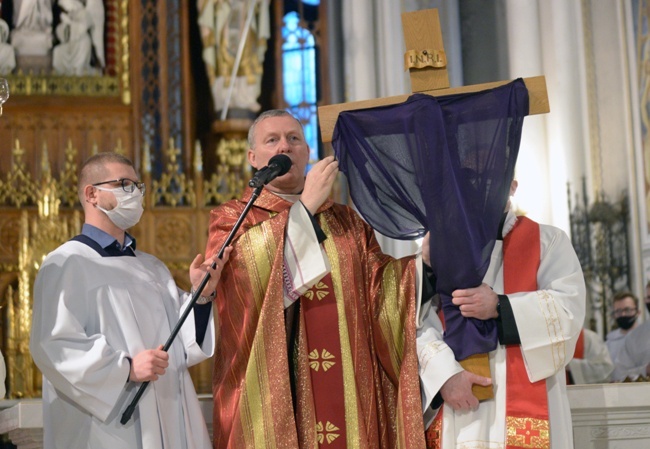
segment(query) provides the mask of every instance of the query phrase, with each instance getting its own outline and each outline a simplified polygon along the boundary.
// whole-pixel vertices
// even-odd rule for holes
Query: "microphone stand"
[[[194,293],[188,305],[176,324],[162,350],[167,352],[171,346],[175,338],[189,314],[208,282],[211,276],[210,272],[207,271],[199,286]],[[226,239],[219,252],[217,258],[221,259],[225,250],[231,242],[253,204],[259,196],[265,184],[256,187],[246,206]],[[120,422],[123,425],[129,421],[138,403],[149,383],[149,380],[141,384],[133,399],[122,415]],[[212,270],[216,268],[217,264],[215,260],[211,266]]]

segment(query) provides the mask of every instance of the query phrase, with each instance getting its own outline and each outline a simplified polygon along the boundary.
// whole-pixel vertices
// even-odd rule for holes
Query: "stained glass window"
[[[282,83],[286,109],[301,121],[304,128],[306,140],[310,148],[310,165],[319,159],[319,145],[317,115],[318,87],[317,79],[318,61],[318,48],[314,34],[307,27],[307,23],[301,15],[308,8],[317,10],[320,0],[303,0],[301,7],[287,12],[283,15],[282,40]]]

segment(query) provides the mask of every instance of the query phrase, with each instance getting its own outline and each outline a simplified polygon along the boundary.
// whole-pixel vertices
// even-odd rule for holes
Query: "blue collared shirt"
[[[131,251],[135,251],[136,247],[136,240],[129,234],[125,232],[125,238],[124,245],[120,244],[120,242],[111,235],[96,227],[87,223],[83,223],[81,234],[90,238],[99,244],[105,250],[114,252],[118,251],[123,253],[129,251],[128,255],[132,255]]]

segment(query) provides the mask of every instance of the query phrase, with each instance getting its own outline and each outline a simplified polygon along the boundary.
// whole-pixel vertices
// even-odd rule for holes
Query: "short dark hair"
[[[301,122],[297,118],[287,111],[282,109],[272,109],[264,112],[257,117],[252,124],[249,129],[247,139],[249,148],[252,149],[254,148],[254,139],[255,129],[258,123],[268,118],[275,117],[290,117],[296,120],[304,134],[304,130]]]
[[[639,305],[639,301],[637,297],[630,291],[620,291],[615,294],[613,298],[613,303],[617,302],[629,297],[633,299],[633,300],[637,309]]]
[[[99,179],[104,176],[105,170],[105,166],[110,163],[117,163],[133,167],[134,166],[130,159],[118,153],[112,152],[102,152],[89,157],[85,160],[80,169],[78,179],[78,194],[80,202],[83,204],[84,200],[84,187],[95,182],[99,182]]]

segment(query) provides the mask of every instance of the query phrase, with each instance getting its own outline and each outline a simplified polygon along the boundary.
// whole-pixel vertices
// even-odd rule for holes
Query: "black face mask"
[[[634,324],[637,317],[633,316],[629,317],[624,316],[622,317],[617,317],[616,320],[618,327],[624,330],[627,330],[631,328]]]

